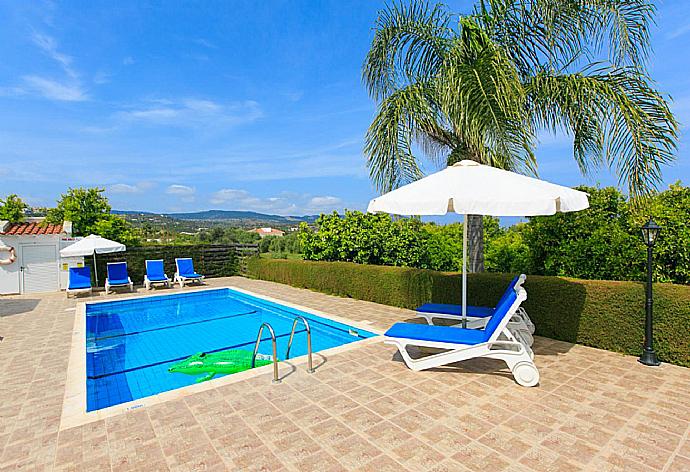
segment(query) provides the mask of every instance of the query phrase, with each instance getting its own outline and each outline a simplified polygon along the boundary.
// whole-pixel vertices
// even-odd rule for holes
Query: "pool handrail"
[[[278,369],[277,346],[275,333],[272,327],[268,322],[264,322],[260,327],[258,333],[251,361],[251,368],[255,368],[255,362],[261,340],[261,337],[264,327],[268,328],[271,338],[272,342],[273,360],[273,378],[272,383],[280,383],[281,381],[278,376]]]
[[[294,335],[297,324],[301,319],[305,327],[307,335],[307,342],[308,366],[307,373],[314,373],[312,358],[312,354],[311,331],[308,322],[305,317],[298,315],[294,319],[286,351],[285,360],[289,359],[290,350]]]

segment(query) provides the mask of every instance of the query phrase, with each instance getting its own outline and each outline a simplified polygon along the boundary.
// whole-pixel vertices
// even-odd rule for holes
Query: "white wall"
[[[19,293],[22,289],[20,266],[22,266],[22,247],[33,245],[55,245],[57,257],[55,263],[56,270],[58,271],[59,285],[60,289],[65,289],[68,285],[68,268],[83,265],[83,257],[74,257],[61,259],[59,256],[59,250],[74,243],[77,240],[61,235],[21,235],[17,236],[5,235],[0,235],[0,246],[10,246],[14,247],[17,255],[17,259],[13,264],[7,265],[0,265],[0,294],[14,294]],[[4,258],[7,253],[3,252],[0,257]]]

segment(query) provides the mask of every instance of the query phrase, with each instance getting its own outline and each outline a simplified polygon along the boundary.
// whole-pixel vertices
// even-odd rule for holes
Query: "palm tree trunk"
[[[484,272],[484,250],[483,235],[484,231],[482,215],[467,215],[468,219],[468,273]]]

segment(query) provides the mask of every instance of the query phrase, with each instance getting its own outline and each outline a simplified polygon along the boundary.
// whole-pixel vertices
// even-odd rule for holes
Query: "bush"
[[[544,276],[529,276],[525,285],[529,296],[524,306],[535,323],[538,335],[634,355],[639,355],[643,341],[645,288],[642,283],[586,280]],[[248,262],[248,274],[253,277],[310,289],[326,293],[412,309],[426,302],[459,303],[461,296],[461,275],[420,269],[367,265],[340,262],[336,263],[252,258]],[[655,346],[661,360],[690,368],[690,287],[670,284],[655,284]],[[468,304],[493,306],[503,292],[514,274],[485,274],[471,274],[468,278]]]

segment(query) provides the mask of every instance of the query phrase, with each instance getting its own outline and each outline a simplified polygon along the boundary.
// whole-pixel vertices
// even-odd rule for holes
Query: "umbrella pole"
[[[96,287],[98,287],[98,277],[96,259],[96,254],[95,249],[93,254],[94,266],[94,271],[95,277]]]
[[[467,255],[468,233],[468,216],[466,213],[464,216],[463,231],[463,253],[462,276],[462,327],[465,328],[467,327],[467,303],[466,299],[467,285]]]

